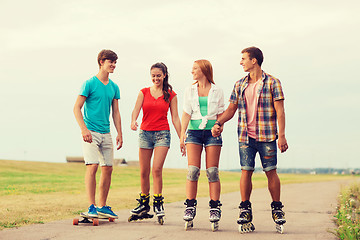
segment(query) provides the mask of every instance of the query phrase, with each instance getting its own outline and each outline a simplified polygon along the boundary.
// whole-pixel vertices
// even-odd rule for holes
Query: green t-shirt
[[[206,96],[204,97],[199,97],[200,112],[202,116],[206,116],[208,112],[208,97]],[[202,120],[200,119],[196,120],[190,120],[188,129],[191,130],[199,130],[199,125],[201,124]],[[217,120],[208,120],[208,121],[205,128],[200,130],[202,130],[211,130],[216,121]]]
[[[79,95],[87,97],[84,104],[84,121],[87,127],[90,131],[94,131],[100,133],[110,133],[110,123],[109,118],[113,99],[120,99],[120,93],[118,85],[109,79],[109,84],[105,85],[95,76],[87,80],[82,86]]]

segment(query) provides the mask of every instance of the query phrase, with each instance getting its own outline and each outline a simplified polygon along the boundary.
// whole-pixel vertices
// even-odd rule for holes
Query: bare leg
[[[111,183],[111,179],[113,168],[112,166],[102,166],[101,169],[101,173],[99,187],[99,207],[107,206],[106,205],[106,203],[110,187]]]
[[[241,197],[242,201],[245,201],[250,199],[250,197],[252,190],[252,182],[251,178],[252,178],[253,171],[243,170],[242,171],[240,181],[240,189]]]
[[[96,164],[90,164],[86,166],[85,182],[86,192],[88,197],[89,205],[93,205],[92,204],[96,205],[95,199],[96,187],[96,174],[98,167],[98,165]]]
[[[188,166],[193,165],[191,166],[195,166],[199,168],[201,167],[201,157],[202,149],[203,149],[202,145],[192,144],[186,144],[186,148],[188,157]],[[191,181],[187,179],[186,184],[186,193],[187,199],[196,199],[198,183],[198,181]]]
[[[162,173],[163,167],[166,157],[169,147],[156,147],[154,151],[154,155],[152,172],[153,180],[153,192],[154,194],[158,194],[162,193],[162,188],[163,184],[162,179]]]
[[[221,146],[209,146],[205,148],[206,154],[206,168],[215,167],[217,167],[218,169],[219,163],[220,154],[221,150]],[[221,187],[220,180],[216,182],[209,182],[209,191],[210,199],[216,201],[220,199],[220,195]]]
[[[148,195],[150,191],[150,178],[149,180],[150,170],[151,158],[153,150],[154,149],[146,149],[140,148],[139,151],[139,160],[140,170],[141,188],[141,192],[144,194]]]
[[[267,172],[266,171],[266,175],[268,179],[268,188],[271,195],[273,201],[280,201],[280,198],[281,186],[279,177],[278,177],[276,169],[275,169]]]

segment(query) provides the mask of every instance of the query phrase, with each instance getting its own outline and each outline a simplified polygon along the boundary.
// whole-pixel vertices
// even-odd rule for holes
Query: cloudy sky
[[[149,67],[160,60],[168,66],[170,74],[170,82],[178,94],[180,116],[182,112],[183,90],[192,83],[191,68],[195,59],[209,59],[213,65],[215,83],[224,90],[226,105],[235,81],[246,75],[239,64],[243,47],[256,46],[262,49],[265,57],[263,67],[265,71],[279,78],[282,83],[285,95],[286,119],[286,134],[290,149],[284,154],[279,154],[279,167],[337,167],[360,168],[359,156],[356,151],[359,147],[360,98],[359,91],[360,85],[356,70],[360,62],[359,1],[324,1],[280,1],[207,0],[177,1],[87,1],[83,0],[59,1],[44,0],[24,1],[0,0],[0,25],[1,31],[0,46],[0,117],[0,159],[64,162],[66,156],[82,156],[80,131],[73,115],[72,109],[82,82],[96,74],[98,70],[96,59],[100,49],[113,49],[119,56],[116,72],[109,77],[118,84],[121,92],[120,109],[123,124],[124,146],[114,157],[135,161],[138,157],[137,140],[138,132],[130,131],[130,115],[140,88],[151,86]],[[223,135],[224,144],[220,167],[224,169],[239,168],[239,162],[236,133],[237,116],[226,124]],[[180,157],[178,137],[172,127],[172,143],[165,167],[186,167],[186,158]],[[112,127],[113,138],[117,134]]]

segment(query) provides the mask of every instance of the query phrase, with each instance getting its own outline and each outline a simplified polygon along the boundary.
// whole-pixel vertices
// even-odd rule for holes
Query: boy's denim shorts
[[[171,135],[169,130],[153,131],[140,130],[139,135],[139,148],[149,149],[153,149],[156,147],[161,147],[159,146],[166,147],[170,147]]]
[[[211,130],[188,130],[187,133],[185,143],[186,144],[190,143],[193,144],[201,145],[205,147],[212,146],[222,146],[222,139],[221,135],[217,137],[213,137],[211,133]]]
[[[112,166],[113,164],[114,153],[113,148],[113,143],[112,138],[110,133],[106,133],[104,134],[92,131],[90,131],[90,132],[92,136],[92,142],[90,143],[83,141],[82,140],[84,159],[86,165],[93,164],[97,164],[101,166]]]
[[[268,142],[257,142],[254,138],[249,138],[249,144],[239,142],[239,150],[241,169],[246,170],[253,171],[255,168],[255,157],[257,152],[259,152],[260,157],[263,169],[266,172],[277,168],[277,150],[276,141]]]

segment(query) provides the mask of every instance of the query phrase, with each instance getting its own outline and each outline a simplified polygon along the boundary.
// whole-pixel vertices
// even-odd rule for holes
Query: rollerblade
[[[211,223],[211,228],[213,232],[218,230],[219,226],[219,221],[221,217],[221,212],[220,208],[222,205],[219,200],[215,201],[214,200],[210,200],[209,204],[210,208],[210,215],[209,219]]]
[[[151,218],[154,216],[150,214],[147,213],[151,210],[150,209],[149,203],[150,195],[146,195],[141,193],[140,195],[140,199],[136,199],[138,202],[138,206],[132,210],[130,211],[131,215],[128,219],[128,222],[134,221]]]
[[[191,200],[187,199],[186,200],[184,204],[185,206],[186,204],[186,208],[184,212],[184,216],[183,218],[185,221],[185,230],[189,230],[189,229],[193,228],[193,219],[195,218],[196,214],[196,209],[197,201],[194,199]]]
[[[164,216],[165,216],[163,204],[163,199],[162,194],[155,194],[154,196],[153,205],[153,209],[156,216],[160,225],[163,225],[164,221]]]
[[[286,222],[285,218],[285,214],[282,209],[284,207],[281,202],[277,202],[273,201],[271,204],[272,212],[272,217],[276,225],[276,231],[282,234],[284,232],[284,228],[283,224],[287,223]]]
[[[237,221],[237,222],[239,225],[239,232],[242,233],[252,232],[256,229],[255,228],[252,222],[253,217],[252,216],[252,210],[250,201],[246,200],[248,201],[242,202],[241,202],[239,207],[240,211],[239,217]]]

